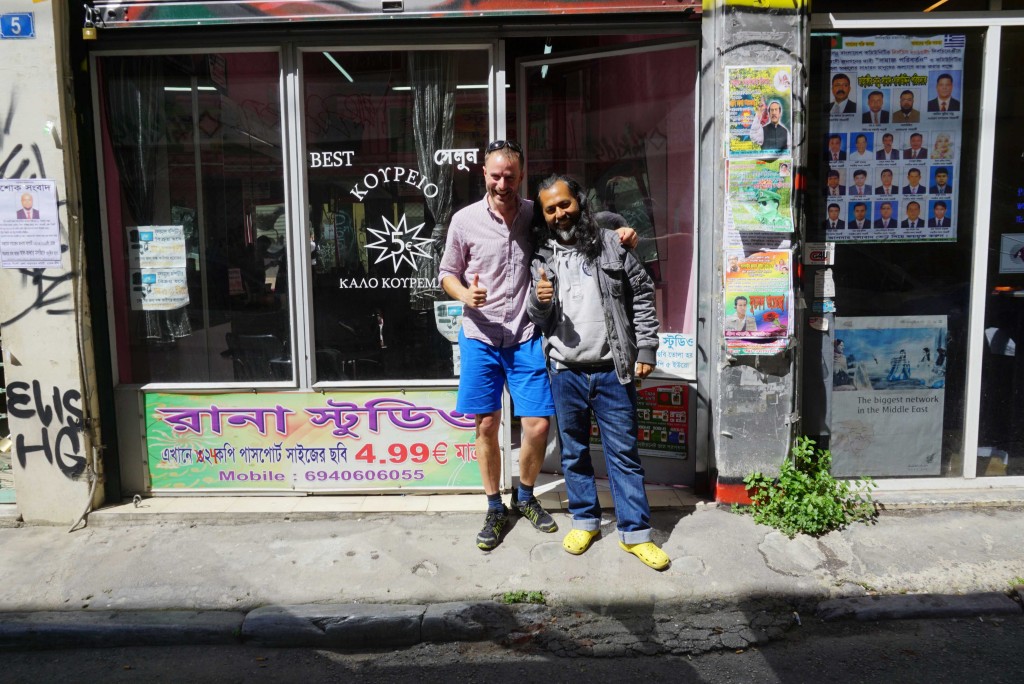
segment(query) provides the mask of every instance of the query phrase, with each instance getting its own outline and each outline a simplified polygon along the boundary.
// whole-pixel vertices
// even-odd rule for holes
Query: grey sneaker
[[[512,489],[511,509],[513,512],[526,518],[532,523],[535,528],[543,532],[550,533],[557,531],[558,527],[556,522],[553,519],[543,508],[536,497],[531,497],[527,502],[519,502],[517,498],[518,494],[518,489]]]
[[[492,550],[500,543],[501,535],[509,519],[509,509],[503,504],[501,510],[488,510],[483,527],[477,536],[476,541],[478,548],[485,550]]]

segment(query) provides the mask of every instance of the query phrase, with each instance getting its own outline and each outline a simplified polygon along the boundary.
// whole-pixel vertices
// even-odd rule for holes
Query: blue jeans
[[[650,510],[644,487],[644,471],[639,458],[637,441],[636,390],[633,384],[621,385],[614,370],[594,373],[553,369],[550,374],[561,446],[561,457],[574,529],[599,530],[601,513],[589,447],[592,409],[600,431],[620,538],[625,544],[645,543],[651,539]]]

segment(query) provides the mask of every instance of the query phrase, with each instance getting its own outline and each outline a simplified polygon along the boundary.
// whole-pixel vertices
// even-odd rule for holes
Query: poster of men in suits
[[[869,243],[878,242],[956,241],[963,110],[965,36],[957,33],[928,36],[837,36],[832,42],[831,71],[823,81],[820,115],[826,124],[819,148],[825,163],[821,166],[820,187],[811,192],[813,224],[822,227],[824,241]],[[839,222],[830,218],[835,212],[838,204]]]

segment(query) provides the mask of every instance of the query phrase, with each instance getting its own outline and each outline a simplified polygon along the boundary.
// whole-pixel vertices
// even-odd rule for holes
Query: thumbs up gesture
[[[540,279],[537,284],[536,289],[537,298],[542,303],[546,304],[552,302],[554,289],[552,282],[548,280],[545,269],[542,266],[539,270]]]
[[[464,303],[473,308],[477,308],[484,305],[487,299],[487,289],[479,285],[479,274],[474,274],[471,285],[467,289]]]

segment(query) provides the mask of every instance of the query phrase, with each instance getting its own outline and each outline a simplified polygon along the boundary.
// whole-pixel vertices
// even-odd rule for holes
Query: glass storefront
[[[527,175],[522,192],[529,197],[540,180],[554,172],[573,174],[589,189],[594,209],[620,212],[642,237],[638,250],[655,281],[662,334],[692,339],[695,327],[696,256],[694,250],[697,47],[663,35],[529,36],[474,44],[423,44],[409,47],[290,44],[280,50],[95,55],[115,357],[121,387],[142,385],[149,464],[153,489],[246,489],[335,489],[402,486],[475,487],[462,470],[473,463],[471,445],[460,435],[428,445],[437,471],[406,483],[376,471],[377,463],[397,463],[403,452],[426,453],[427,444],[400,436],[426,412],[465,430],[462,418],[452,412],[459,360],[454,339],[462,309],[437,286],[437,269],[452,214],[485,194],[481,168],[485,146],[492,138],[519,139],[525,149]],[[680,398],[663,411],[652,403],[647,451],[657,457],[662,440],[666,465],[657,469],[660,482],[692,483],[693,460],[686,462],[688,421]],[[677,396],[695,376],[692,365],[649,381],[651,396]],[[399,429],[377,437],[355,429],[357,415],[392,422]],[[256,481],[252,464],[292,460]],[[310,470],[309,459],[333,461],[328,469]],[[515,429],[506,438],[506,455],[515,450]]]
[[[978,32],[836,33],[812,38],[813,69],[809,97],[811,109],[806,231],[810,242],[835,242],[831,377],[823,377],[809,355],[806,381],[826,383],[830,391],[830,441],[836,475],[884,477],[961,477],[963,473],[969,307],[977,170],[977,149],[980,123],[982,35]],[[815,288],[805,280],[809,294]]]
[[[452,342],[461,308],[437,287],[436,270],[451,214],[484,195],[480,164],[490,139],[517,139],[526,151],[525,197],[550,173],[569,173],[588,187],[592,207],[617,211],[642,235],[638,252],[655,282],[661,333],[692,341],[696,328],[696,233],[699,49],[685,28],[606,23],[600,31],[492,28],[466,41],[464,32],[373,34],[344,41],[316,28],[267,44],[256,30],[234,49],[145,46],[96,53],[94,70],[114,364],[121,389],[199,399],[193,411],[208,411],[202,393],[235,392],[233,411],[264,411],[284,391],[305,398],[277,404],[278,414],[322,412],[348,402],[364,413],[373,402],[423,390],[418,405],[444,413],[457,382],[457,348]],[[1024,379],[1014,346],[1024,334],[1018,294],[1024,290],[1024,181],[1018,167],[1016,61],[1024,47],[1024,32],[988,9],[986,0],[965,0],[945,6],[967,14],[884,16],[885,3],[869,3],[855,14],[830,0],[814,15],[802,114],[805,152],[793,214],[803,218],[803,244],[836,243],[829,280],[820,264],[808,264],[801,275],[808,323],[801,346],[802,421],[832,449],[836,475],[878,477],[891,488],[1024,474],[1024,436],[1019,408]],[[661,482],[685,481],[673,459],[650,459]],[[683,386],[697,378],[695,365],[648,381]],[[384,450],[411,450],[393,435]],[[458,455],[471,465],[469,444],[459,444]],[[992,159],[979,155],[994,140]]]
[[[1024,30],[1018,28],[1003,30],[1001,50],[995,136],[996,153],[993,158],[991,197],[991,212],[984,305],[984,343],[982,347],[977,473],[979,477],[1024,475],[1024,354],[1016,356],[1016,343],[1024,343],[1024,174],[1021,161],[1024,156],[1020,127],[1024,112],[1024,90],[1020,86],[1017,60],[1024,57]]]

